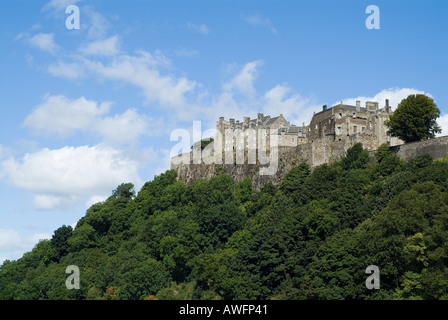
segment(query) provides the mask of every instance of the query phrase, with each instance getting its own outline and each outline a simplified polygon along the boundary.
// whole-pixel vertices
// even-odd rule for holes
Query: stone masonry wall
[[[334,141],[323,139],[312,143],[308,143],[294,147],[278,147],[278,164],[274,173],[265,175],[260,174],[261,170],[267,166],[259,163],[255,164],[195,164],[189,163],[171,164],[171,169],[176,170],[178,174],[178,179],[190,184],[196,179],[201,178],[209,179],[222,173],[228,174],[234,178],[235,182],[239,182],[250,176],[253,187],[259,189],[265,184],[270,182],[275,185],[279,184],[287,173],[294,167],[302,162],[306,162],[310,164],[312,168],[325,163],[332,163],[341,159],[346,155],[346,151],[356,142],[362,142],[364,147],[369,149],[370,138],[361,136],[351,136],[349,140],[338,141]],[[436,138],[392,147],[390,148],[401,158],[407,161],[411,159],[428,153],[433,159],[438,159],[448,155],[448,136]],[[375,150],[370,149],[369,153],[373,159]]]

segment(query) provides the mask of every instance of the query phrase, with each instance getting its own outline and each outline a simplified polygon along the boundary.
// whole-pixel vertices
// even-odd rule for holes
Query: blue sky
[[[443,113],[438,123],[448,132],[448,95],[446,75],[448,70],[448,2],[443,0],[333,1],[171,1],[7,0],[0,2],[1,43],[0,50],[0,191],[2,198],[0,209],[0,263],[5,259],[16,259],[35,245],[39,239],[49,238],[60,225],[74,225],[85,213],[90,204],[104,200],[119,183],[132,181],[138,190],[144,183],[169,168],[170,153],[177,141],[170,141],[170,134],[177,128],[191,130],[194,121],[201,121],[202,130],[213,128],[218,117],[242,119],[245,115],[255,118],[257,111],[275,116],[281,113],[293,124],[308,123],[314,111],[319,111],[323,104],[332,105],[342,100],[346,103],[371,100],[384,104],[387,97],[394,108],[408,94],[423,93],[432,96]],[[79,6],[80,29],[67,29],[65,8],[72,4]],[[365,9],[372,4],[379,8],[379,29],[367,30],[365,22],[370,15]]]

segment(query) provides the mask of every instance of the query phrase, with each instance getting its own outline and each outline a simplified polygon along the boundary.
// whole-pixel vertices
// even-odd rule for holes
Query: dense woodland
[[[6,261],[0,268],[0,299],[282,299],[448,299],[448,158],[434,161],[427,155],[406,162],[401,160],[384,145],[375,153],[376,161],[372,160],[360,144],[355,144],[341,161],[330,165],[324,164],[312,170],[306,163],[299,164],[288,173],[279,186],[267,184],[260,190],[253,190],[250,178],[236,184],[230,176],[220,175],[210,180],[198,179],[191,186],[177,180],[175,171],[167,171],[144,185],[136,196],[131,183],[119,185],[107,200],[90,207],[75,227],[63,226],[56,230],[51,240],[40,241],[33,250],[16,261]],[[367,265],[378,265],[380,272],[380,290],[367,290],[365,283]],[[80,289],[68,290],[65,285],[67,265],[77,265],[80,270]]]

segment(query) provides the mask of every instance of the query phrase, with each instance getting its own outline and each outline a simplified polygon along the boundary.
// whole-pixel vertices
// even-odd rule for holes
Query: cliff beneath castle
[[[316,141],[293,147],[278,147],[278,158],[275,164],[271,163],[267,164],[260,164],[259,162],[252,164],[246,162],[241,164],[194,164],[192,153],[185,155],[191,160],[183,163],[177,163],[175,157],[172,159],[171,168],[177,172],[178,179],[190,184],[196,179],[202,178],[209,179],[220,174],[228,174],[237,182],[241,181],[248,177],[252,180],[253,187],[258,189],[270,182],[277,186],[289,171],[301,162],[306,162],[310,164],[312,168],[320,165],[326,163],[330,164],[341,159],[345,156],[347,151],[355,142],[362,142],[364,147],[370,150],[370,155],[374,157],[375,150],[372,150],[372,146],[366,146],[364,142],[358,136],[354,136],[347,140],[341,141],[332,141],[324,140]],[[392,147],[391,150],[395,152],[399,157],[407,161],[411,159],[428,153],[433,159],[438,159],[448,155],[448,136],[431,139]],[[272,171],[268,174],[265,172],[268,167]],[[247,151],[244,158],[247,160]]]

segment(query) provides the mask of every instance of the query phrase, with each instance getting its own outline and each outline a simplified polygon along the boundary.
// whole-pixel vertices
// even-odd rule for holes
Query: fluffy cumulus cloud
[[[139,51],[136,56],[123,55],[119,56],[109,64],[104,64],[99,61],[94,62],[89,60],[87,63],[88,69],[94,72],[98,75],[107,79],[123,81],[134,85],[142,89],[148,103],[152,102],[156,102],[163,106],[170,107],[184,107],[187,105],[185,95],[196,87],[196,83],[184,77],[177,78],[171,75],[162,75],[160,69],[169,65],[169,61],[160,51],[153,54],[143,51]]]
[[[264,98],[265,100],[263,110],[265,114],[275,115],[282,114],[291,124],[300,125],[304,122],[308,124],[311,119],[313,113],[317,107],[309,98],[305,98],[298,94],[290,94],[292,89],[286,85],[278,85],[265,93]]]
[[[186,108],[188,104],[185,96],[190,93],[197,87],[197,83],[184,77],[179,77],[169,74],[163,74],[163,69],[170,67],[170,61],[164,54],[159,51],[152,53],[141,50],[134,55],[120,54],[113,56],[112,61],[106,63],[100,60],[90,59],[86,57],[79,58],[69,62],[59,61],[48,66],[47,70],[51,75],[72,79],[91,76],[102,79],[127,82],[142,89],[144,95],[147,103],[157,102],[161,107],[180,108]],[[96,44],[80,48],[80,52],[95,54],[117,53],[112,44],[102,52]],[[111,38],[105,41],[113,43]]]
[[[262,59],[256,61],[250,62],[245,64],[236,76],[235,76],[229,81],[222,86],[225,91],[235,91],[241,94],[246,97],[253,97],[256,91],[253,83],[257,76],[257,70],[263,63]]]
[[[77,132],[97,133],[102,138],[102,142],[108,145],[116,146],[134,143],[142,134],[149,133],[148,130],[150,120],[145,116],[138,113],[136,109],[129,109],[121,114],[108,115],[110,110],[111,102],[106,102],[100,103],[83,97],[76,99],[71,99],[63,95],[46,95],[43,102],[39,105],[28,115],[22,125],[28,127],[38,133],[53,134],[57,134],[64,137],[71,135]]]
[[[102,136],[105,142],[111,145],[121,145],[130,143],[136,140],[140,136],[147,132],[149,122],[146,117],[141,115],[134,109],[130,109],[121,114],[117,114],[113,116],[106,117],[97,122],[94,129]]]
[[[95,122],[99,121],[100,116],[108,113],[111,103],[107,102],[99,104],[94,101],[88,100],[83,97],[76,99],[70,99],[63,95],[46,95],[43,102],[28,115],[23,124],[25,126],[41,132],[50,133],[57,133],[63,136],[71,134],[76,130],[84,130],[92,126]]]
[[[349,98],[343,99],[343,104],[355,105],[357,100],[361,101],[361,106],[364,106],[366,101],[371,101],[379,103],[379,107],[382,108],[385,104],[385,100],[389,98],[389,104],[392,108],[394,110],[402,100],[406,98],[410,95],[419,94],[424,94],[432,98],[431,94],[427,93],[423,91],[411,88],[388,88],[390,89],[385,89],[381,91],[374,96],[368,97],[364,96],[360,96],[355,98]],[[335,104],[340,103],[339,102],[333,103]]]
[[[33,153],[28,153],[19,161],[13,158],[8,158],[1,163],[1,170],[5,173],[8,180],[11,184],[33,194],[33,203],[36,209],[46,210],[73,205],[83,197],[102,196],[109,193],[119,184],[125,182],[132,182],[136,184],[141,184],[137,171],[139,164],[127,157],[124,152],[107,146],[98,145],[91,147],[86,146],[74,147],[67,147],[51,150],[46,148]]]
[[[16,230],[10,229],[0,229],[0,265],[7,259],[16,259],[20,258],[23,254],[23,252],[30,251],[39,240],[49,239],[52,237],[48,234],[42,233],[36,233],[29,235],[23,236],[19,234]]]

